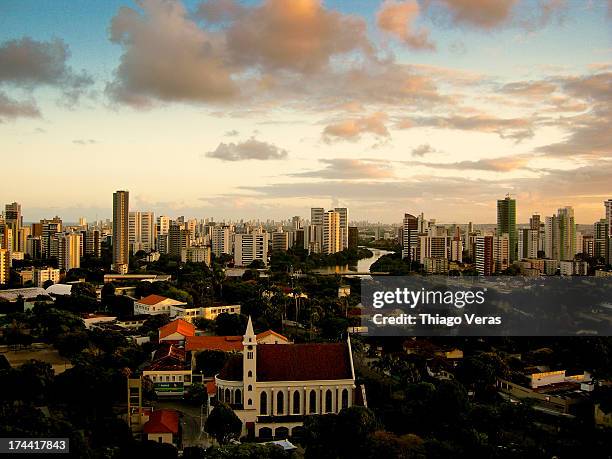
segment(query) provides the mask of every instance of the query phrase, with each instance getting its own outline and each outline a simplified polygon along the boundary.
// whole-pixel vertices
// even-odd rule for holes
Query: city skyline
[[[611,90],[610,2],[574,2],[558,0],[383,1],[364,2],[300,0],[289,3],[279,1],[111,1],[87,6],[65,1],[46,3],[8,0],[0,8],[0,148],[12,164],[27,159],[29,167],[0,181],[0,194],[22,204],[27,222],[60,215],[67,220],[111,218],[108,196],[117,189],[132,189],[130,207],[163,215],[215,216],[220,219],[265,217],[275,219],[307,214],[311,205],[351,208],[351,219],[399,223],[403,212],[422,212],[444,222],[496,222],[496,199],[509,193],[517,200],[517,222],[527,222],[531,214],[551,215],[564,206],[574,206],[576,223],[589,224],[601,218],[601,202],[609,198],[612,172]]]
[[[129,213],[139,215],[135,218],[142,218],[141,215],[147,215],[147,218],[153,218],[159,226],[159,218],[173,220],[178,218],[193,219],[200,221],[206,220],[220,224],[240,222],[284,222],[290,224],[297,216],[302,221],[313,221],[313,211],[320,211],[322,217],[325,209],[321,207],[307,207],[303,213],[298,215],[284,215],[277,218],[272,218],[266,215],[261,215],[250,218],[239,216],[235,218],[216,218],[213,211],[211,215],[200,215],[173,213],[169,215],[156,212],[150,208],[133,208],[130,204]],[[106,221],[112,222],[115,197],[116,193],[123,193],[130,194],[129,190],[125,189],[113,192],[113,201],[109,208],[111,214],[107,217],[101,217],[97,215],[93,218],[80,214],[76,217],[67,218],[58,213],[51,215],[47,213],[44,217],[31,219],[24,217],[22,213],[25,209],[25,215],[28,215],[28,209],[23,207],[18,200],[8,205],[19,205],[19,216],[21,223],[27,225],[59,217],[65,224],[74,225],[81,225],[81,222],[94,223]],[[470,220],[465,221],[453,220],[440,220],[435,214],[425,215],[442,225],[462,225],[499,226],[499,221],[481,222]],[[348,223],[358,223],[377,224],[401,226],[405,225],[405,217],[400,216],[393,221],[373,221],[366,218],[353,218],[351,208],[351,215],[348,219]],[[600,215],[592,222],[583,222],[575,221],[576,225],[590,226],[601,220],[608,220],[612,213],[609,209],[612,198],[600,202]],[[515,225],[519,227],[530,227],[533,217],[543,217],[547,216],[538,212],[523,211],[529,214],[528,220],[524,222],[517,219]],[[496,210],[492,219],[499,219],[499,203],[508,200],[511,196],[507,195],[503,200],[492,198]],[[575,210],[571,204],[557,208],[549,215],[553,215],[567,208]],[[410,211],[420,214],[425,214],[421,210],[416,209]],[[521,205],[515,203],[517,215]],[[0,216],[7,213],[6,209],[4,212],[0,211]],[[310,214],[310,220],[306,217]],[[336,206],[335,210],[341,209]]]

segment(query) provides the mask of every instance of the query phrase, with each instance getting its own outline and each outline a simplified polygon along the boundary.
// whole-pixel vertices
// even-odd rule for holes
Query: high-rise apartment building
[[[419,238],[419,258],[418,256],[419,263],[424,264],[426,258],[441,258],[448,259],[450,252],[450,238],[447,236],[438,236],[420,235]]]
[[[418,218],[412,215],[408,213],[404,214],[402,236],[402,259],[408,258],[411,261],[417,259],[417,248],[419,239],[418,232]]]
[[[218,226],[213,226],[211,233],[211,240],[212,250],[213,254],[217,257],[221,256],[222,253],[229,254],[233,254],[233,236],[235,231],[233,226],[227,225]]]
[[[150,212],[133,211],[129,213],[128,233],[130,248],[133,254],[139,251],[151,252],[156,247],[155,242],[157,229],[156,227],[154,213]]]
[[[594,249],[594,236],[592,235],[583,235],[581,253],[589,257],[594,257],[595,252]]]
[[[7,284],[9,280],[11,263],[10,252],[5,248],[0,248],[0,285]]]
[[[451,245],[450,260],[455,261],[461,263],[463,260],[463,242],[460,236],[455,236],[451,241]]]
[[[168,234],[171,220],[170,217],[166,216],[159,216],[157,220],[157,231],[158,235],[163,235]]]
[[[538,254],[539,246],[539,229],[528,229],[524,228],[519,231],[519,235],[518,250],[520,259],[529,258],[537,258]],[[539,227],[539,221],[538,224]]]
[[[30,257],[32,259],[38,259],[42,258],[42,236],[31,236],[26,239],[26,252]]]
[[[101,231],[95,228],[91,228],[81,232],[83,240],[83,253],[90,256],[97,258],[101,258],[101,246],[102,238]]]
[[[11,252],[21,252],[25,251],[25,240],[21,237],[21,248],[20,245],[20,239],[19,234],[23,224],[21,209],[21,205],[16,202],[5,205],[4,220],[4,248],[8,249]]]
[[[267,232],[255,232],[257,233],[245,234],[234,234],[234,262],[236,266],[247,266],[255,260],[260,260],[265,264],[267,264],[268,249],[269,238]]]
[[[184,250],[190,247],[191,238],[190,233],[185,224],[174,223],[170,226],[168,236],[168,251],[169,255],[176,257],[181,257]]]
[[[81,249],[81,233],[63,233],[65,234],[56,235],[58,242],[58,263],[59,269],[67,271],[78,268],[80,267]]]
[[[304,228],[304,248],[310,253],[322,253],[323,247],[323,224],[319,225],[309,225]]]
[[[324,208],[311,208],[311,213],[310,224],[313,225],[323,225],[323,216],[325,212]]]
[[[340,213],[331,210],[323,214],[323,240],[322,253],[327,254],[332,254],[343,250],[342,230],[340,224]]]
[[[271,243],[273,251],[287,251],[289,247],[289,233],[281,231],[271,232]]]
[[[348,222],[349,218],[348,213],[348,209],[344,208],[336,207],[333,211],[339,214],[339,219],[340,235],[342,243],[341,251],[348,247]]]
[[[127,273],[129,264],[129,191],[116,191],[113,195],[113,230],[112,234],[113,254],[113,269],[122,274]]]
[[[6,225],[14,225],[16,229],[23,227],[23,219],[21,211],[21,205],[16,202],[5,205],[4,220]]]
[[[52,256],[51,249],[51,240],[53,239],[54,235],[62,231],[62,220],[57,216],[49,220],[45,219],[40,221],[41,229],[42,256],[45,258],[48,258]]]
[[[508,234],[509,244],[509,262],[511,263],[517,260],[518,250],[518,239],[516,221],[516,201],[508,195],[505,199],[497,201],[497,235]]]
[[[599,258],[606,259],[609,237],[608,239],[609,226],[607,220],[604,218],[594,223],[594,257]]]
[[[573,208],[571,206],[558,209],[557,215],[545,218],[545,238],[544,249],[546,257],[557,260],[573,260],[576,253],[576,231]]]
[[[605,259],[607,264],[612,264],[612,199],[608,199],[608,200],[604,202],[605,212],[605,218],[608,232],[607,233],[606,242]]]
[[[494,270],[493,251],[493,236],[486,235],[484,236],[477,236],[475,243],[475,261],[476,269],[479,275],[487,276],[492,275]]]
[[[558,221],[557,216],[553,215],[545,218],[545,238],[544,247],[545,257],[550,259],[559,260],[559,232]]]
[[[507,269],[510,265],[509,255],[510,247],[509,236],[505,234],[494,236],[493,241],[493,250],[494,272],[501,272]]]
[[[557,214],[559,229],[559,260],[573,260],[576,254],[576,227],[574,217],[574,212],[572,207],[565,207],[558,209],[558,216]]]

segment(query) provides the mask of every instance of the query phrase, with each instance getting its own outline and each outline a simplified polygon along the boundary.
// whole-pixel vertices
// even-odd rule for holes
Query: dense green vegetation
[[[369,250],[365,248],[348,249],[332,254],[327,255],[314,253],[308,254],[308,251],[302,248],[293,247],[287,251],[278,251],[272,252],[270,262],[270,270],[275,271],[288,272],[291,270],[295,271],[300,270],[304,272],[327,266],[340,266],[356,264],[358,260],[371,257],[374,254]]]

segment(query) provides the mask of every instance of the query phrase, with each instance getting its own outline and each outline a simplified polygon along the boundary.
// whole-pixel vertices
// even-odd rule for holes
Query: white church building
[[[355,403],[355,378],[350,339],[341,343],[275,344],[258,345],[250,317],[243,340],[243,352],[232,356],[221,371],[216,375],[213,396],[232,407],[235,413],[243,422],[242,436],[263,439],[281,439],[299,435],[306,415],[337,413]],[[209,402],[209,410],[213,409]]]

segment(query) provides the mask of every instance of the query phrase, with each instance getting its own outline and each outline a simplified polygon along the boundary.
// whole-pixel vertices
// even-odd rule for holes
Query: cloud
[[[594,159],[599,158],[612,158],[612,111],[610,104],[612,97],[612,72],[604,72],[597,74],[559,78],[558,83],[569,97],[573,97],[576,104],[582,103],[591,106],[588,111],[573,116],[559,117],[547,121],[546,124],[563,129],[569,133],[562,141],[539,147],[535,151],[554,157],[577,157]]]
[[[182,3],[159,0],[140,0],[141,12],[123,6],[112,20],[109,40],[122,46],[124,51],[112,82],[107,85],[107,91],[113,99],[137,107],[147,107],[157,100],[168,102],[214,102],[225,101],[239,95],[238,87],[232,76],[233,69],[228,65],[224,52],[222,39],[203,30],[190,18]]]
[[[612,72],[604,72],[588,75],[561,78],[559,80],[568,94],[587,100],[597,102],[608,103],[612,98]]]
[[[612,123],[612,109],[608,106],[598,106],[588,112],[574,116],[561,118],[550,123],[568,130],[569,134],[560,142],[538,147],[535,151],[554,157],[589,158],[593,159],[602,158],[612,158],[612,131],[610,127]]]
[[[215,150],[206,153],[206,157],[214,158],[226,161],[259,160],[277,160],[286,159],[288,155],[287,151],[267,142],[262,142],[252,138],[248,140],[240,143],[220,143]]]
[[[247,9],[233,0],[210,0],[204,2],[199,5],[196,12],[196,16],[203,19],[210,24],[215,24],[227,22],[232,20],[243,14],[247,11]]]
[[[227,137],[234,137],[239,135],[239,131],[238,131],[234,129],[232,130],[226,131],[224,135]]]
[[[67,64],[70,54],[68,45],[62,39],[56,39],[49,41],[38,41],[28,37],[10,40],[0,44],[0,84],[6,87],[20,87],[30,92],[39,86],[49,86],[61,90],[63,102],[73,106],[93,82],[92,78],[85,72],[77,73]],[[8,96],[4,95],[1,100],[3,117],[13,119],[24,116],[40,116],[40,112],[33,102],[9,100]]]
[[[10,98],[0,90],[0,123],[9,120],[15,120],[16,118],[25,117],[33,118],[40,117],[40,112],[36,105],[32,102],[20,102]]]
[[[417,161],[406,161],[404,164],[428,167],[438,169],[465,170],[476,170],[496,172],[508,172],[519,169],[523,169],[529,162],[530,158],[524,155],[515,155],[503,157],[482,159],[474,161],[464,161],[449,163],[432,163]]]
[[[372,179],[384,179],[393,177],[393,172],[389,163],[383,161],[351,159],[337,158],[338,159],[321,160],[319,161],[327,166],[324,169],[291,174],[296,177],[308,177],[335,180]]]
[[[270,110],[279,106],[305,110],[327,110],[348,104],[402,104],[408,108],[454,103],[451,97],[440,94],[431,72],[394,61],[392,57],[380,57],[367,37],[365,20],[361,17],[346,14],[326,8],[320,0],[266,0],[255,6],[243,6],[227,0],[213,0],[205,3],[192,15],[180,1],[140,0],[137,8],[121,7],[110,24],[110,40],[122,47],[123,52],[113,78],[106,86],[106,93],[113,101],[139,108],[148,108],[159,102],[177,102],[201,104],[249,104],[252,113]]]
[[[522,118],[499,118],[488,115],[480,114],[479,115],[467,116],[459,115],[424,117],[416,117],[400,120],[395,126],[401,129],[420,127],[427,127],[473,131],[498,134],[501,138],[521,141],[534,135],[531,120]]]
[[[526,82],[516,82],[505,84],[501,89],[502,92],[507,94],[531,98],[534,97],[538,97],[542,98],[550,95],[557,89],[556,85],[547,81],[530,81]]]
[[[97,144],[97,141],[93,139],[76,139],[72,141],[73,144],[80,145],[90,145]]]
[[[555,17],[560,17],[567,7],[567,0],[533,0],[533,4],[519,0],[424,0],[425,9],[430,9],[433,16],[437,17],[446,13],[453,25],[470,27],[485,30],[492,30],[504,26],[515,26],[531,31],[535,31],[544,27]]]
[[[428,144],[423,144],[417,147],[416,147],[411,151],[411,155],[413,156],[422,157],[428,154],[436,152],[436,150]]]
[[[67,64],[70,54],[68,45],[62,39],[55,39],[47,42],[34,40],[28,37],[7,41],[0,46],[0,82],[7,82],[15,85],[29,87],[37,85],[49,85],[61,87],[68,91],[82,90],[86,86],[92,84],[92,79],[85,73],[77,74]]]
[[[380,201],[387,203],[391,201],[419,198],[425,198],[432,200],[439,198],[447,199],[451,197],[466,197],[475,198],[488,195],[488,199],[493,196],[500,186],[498,182],[460,177],[437,177],[428,175],[413,177],[408,180],[378,180],[366,181],[340,180],[327,180],[269,184],[257,186],[246,185],[239,188],[252,195],[253,191],[262,197],[273,198],[300,198],[306,196],[310,198],[331,197],[336,197],[342,200]]]
[[[377,24],[380,29],[396,37],[410,48],[414,49],[435,50],[435,44],[429,40],[429,31],[425,28],[421,28],[415,31],[414,23],[419,15],[420,9],[418,2],[415,0],[407,0],[398,2],[394,0],[385,0],[377,13]]]
[[[518,4],[518,0],[437,0],[435,4],[442,6],[447,10],[451,17],[452,22],[457,25],[466,25],[486,29],[491,29],[504,23],[510,19],[513,8]],[[435,3],[429,0],[428,3]]]
[[[322,136],[324,141],[329,143],[338,140],[358,141],[364,134],[370,133],[378,137],[390,137],[389,132],[385,124],[387,117],[384,113],[379,112],[368,116],[341,120],[325,127]]]
[[[325,8],[320,0],[265,0],[261,5],[252,8],[233,22],[227,30],[226,35],[229,51],[237,62],[249,65],[258,65],[265,69],[285,69],[302,73],[312,73],[325,69],[333,56],[358,51],[371,52],[371,47],[366,34],[366,24],[363,18],[345,14]]]

